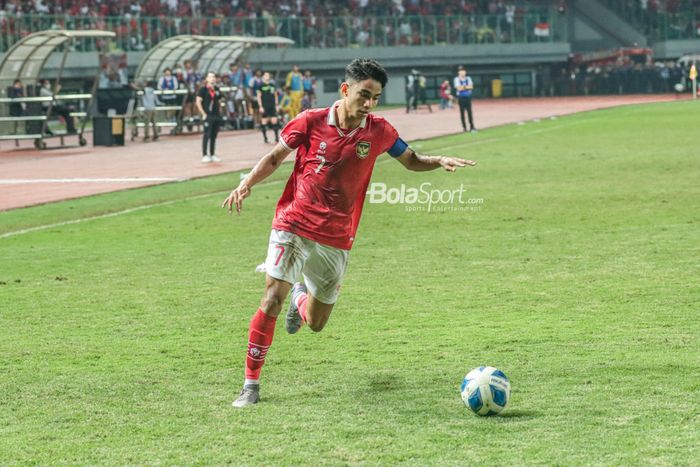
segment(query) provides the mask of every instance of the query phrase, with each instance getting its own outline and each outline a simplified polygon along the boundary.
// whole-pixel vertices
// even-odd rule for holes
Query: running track
[[[217,140],[218,155],[223,159],[223,163],[201,164],[201,135],[166,136],[153,143],[132,142],[122,147],[76,147],[39,151],[30,146],[31,142],[23,142],[22,147],[15,149],[14,142],[0,142],[0,211],[131,188],[207,176],[250,168],[272,147],[263,143],[259,131],[222,132]],[[474,105],[475,123],[480,130],[500,125],[623,105],[677,100],[674,95],[634,95],[626,96],[477,100]],[[387,118],[407,141],[458,133],[461,127],[456,109],[439,111],[435,105],[432,115],[424,108],[413,114],[406,114],[402,108],[378,113]],[[68,144],[74,144],[73,137],[65,139]],[[48,140],[49,146],[57,144],[57,140]],[[231,177],[232,188],[239,181]],[[91,145],[91,135],[87,135]]]

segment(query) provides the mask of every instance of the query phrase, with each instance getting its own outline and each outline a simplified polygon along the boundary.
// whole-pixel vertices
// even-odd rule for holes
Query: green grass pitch
[[[254,188],[241,216],[227,216],[219,206],[226,192],[239,182],[236,174],[128,191],[0,213],[0,464],[326,465],[363,464],[449,465],[592,464],[627,465],[693,465],[700,457],[700,108],[696,101],[620,108],[414,143],[421,151],[474,158],[479,166],[452,174],[441,171],[411,174],[385,155],[378,162],[372,182],[447,190],[464,185],[466,199],[483,200],[464,209],[416,211],[399,204],[367,204],[340,299],[324,332],[286,335],[281,318],[263,373],[262,402],[254,408],[236,411],[229,406],[241,387],[248,322],[260,300],[264,277],[253,270],[264,258],[274,206],[292,166],[288,163],[266,183]],[[499,367],[512,379],[512,401],[500,417],[480,418],[467,411],[459,396],[459,383],[469,369],[484,364]],[[60,224],[112,212],[118,214],[70,224]]]

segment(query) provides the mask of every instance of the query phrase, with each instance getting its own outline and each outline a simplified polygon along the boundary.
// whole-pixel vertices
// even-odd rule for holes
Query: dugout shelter
[[[108,39],[117,36],[113,32],[94,30],[69,31],[65,30],[47,30],[31,34],[15,44],[7,53],[0,64],[0,140],[15,140],[16,146],[20,145],[18,140],[33,139],[35,147],[42,149],[46,148],[45,138],[60,138],[60,144],[64,146],[65,131],[49,132],[48,123],[54,106],[72,104],[77,108],[68,115],[77,121],[79,127],[76,132],[80,146],[87,144],[83,134],[86,123],[90,116],[91,102],[94,96],[97,82],[97,72],[91,93],[62,94],[58,93],[67,57],[74,39]],[[62,52],[57,78],[52,86],[53,97],[39,95],[40,83],[44,67],[49,58],[56,51]],[[24,90],[24,96],[17,98],[10,97],[11,89],[15,80],[21,80]]]
[[[196,65],[196,71],[202,74],[202,80],[208,72],[214,72],[218,75],[224,74],[232,63],[239,64],[245,63],[251,50],[255,47],[268,46],[281,50],[279,62],[283,62],[286,49],[295,42],[284,37],[274,36],[265,37],[178,35],[158,43],[145,55],[137,69],[134,80],[138,86],[151,82],[157,82],[167,67],[172,69],[175,64],[183,64],[186,60]],[[156,90],[156,95],[176,94],[179,98],[171,105],[163,105],[156,108],[158,114],[156,126],[161,127],[174,127],[170,134],[178,134],[182,132],[183,124],[183,108],[190,90],[182,86],[176,90]],[[133,106],[135,113],[131,119],[133,125],[136,115],[143,110],[140,100],[142,92],[138,92],[137,105]],[[232,87],[221,87],[222,92],[235,94],[239,89]],[[188,126],[195,124],[199,125],[198,115],[188,121]],[[175,121],[164,117],[172,112],[177,112]],[[144,122],[138,122],[137,126],[142,127]],[[278,64],[276,74],[279,74],[280,65]]]

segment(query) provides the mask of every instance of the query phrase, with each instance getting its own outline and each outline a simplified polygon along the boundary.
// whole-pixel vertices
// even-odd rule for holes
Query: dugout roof
[[[112,38],[117,35],[113,32],[94,30],[69,31],[65,30],[47,30],[31,34],[18,42],[8,51],[0,64],[0,97],[7,97],[7,91],[15,79],[21,79],[24,85],[35,85],[40,77],[44,66],[50,55],[63,44],[76,38]],[[69,48],[65,46],[57,81],[59,83]]]
[[[242,61],[252,45],[274,45],[287,47],[295,42],[283,37],[273,36],[260,38],[243,36],[217,36],[179,35],[160,42],[153,47],[146,55],[137,69],[135,78],[136,82],[143,82],[158,79],[166,68],[171,68],[176,64],[181,64],[186,60],[197,61],[197,69],[202,72],[214,71],[219,74],[228,69],[230,63]]]

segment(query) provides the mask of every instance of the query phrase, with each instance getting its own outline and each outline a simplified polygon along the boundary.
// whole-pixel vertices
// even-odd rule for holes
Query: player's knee
[[[319,332],[325,327],[327,320],[323,320],[315,321],[311,320],[307,323],[309,327],[313,332]]]

